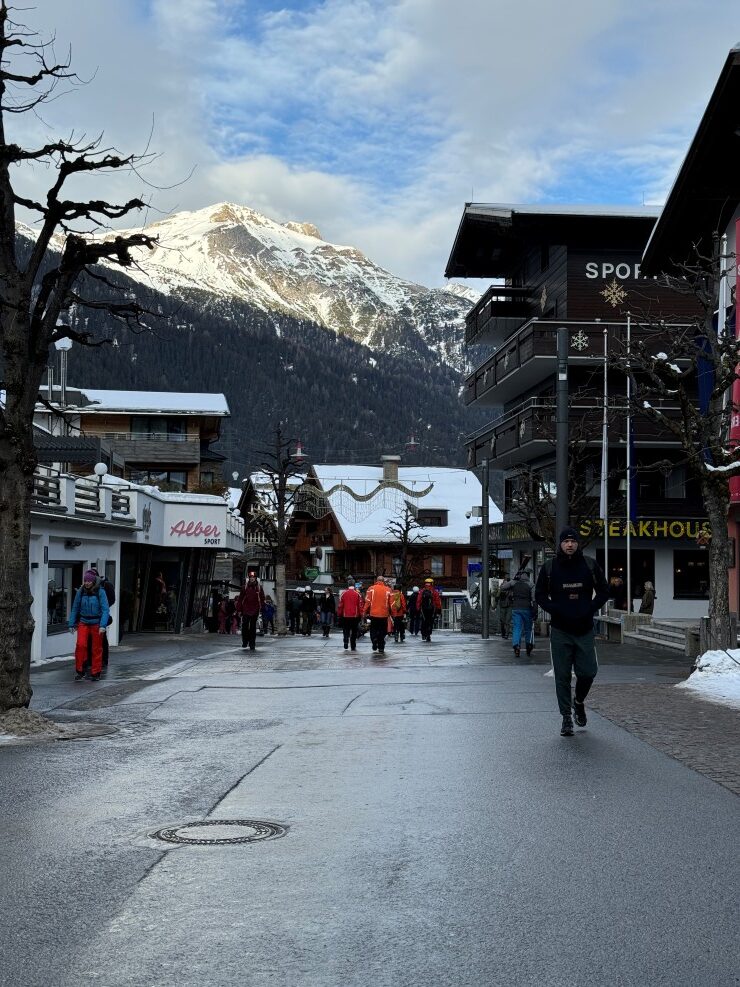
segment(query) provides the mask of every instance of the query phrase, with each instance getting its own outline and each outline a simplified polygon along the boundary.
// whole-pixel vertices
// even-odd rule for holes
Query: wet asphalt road
[[[115,654],[107,682],[72,684],[69,666],[34,673],[34,708],[117,726],[117,733],[96,740],[0,748],[1,985],[183,985],[278,985],[286,987],[377,985],[732,985],[740,983],[737,923],[740,831],[737,797],[592,713],[588,729],[570,740],[559,737],[553,684],[542,664],[514,666],[503,643],[440,634],[430,648],[416,640],[388,648],[386,663],[373,663],[363,641],[359,660],[348,659],[336,638],[261,642],[256,656],[245,658],[233,640],[215,637],[132,642]],[[269,842],[223,847],[168,847],[147,835],[161,826],[204,819],[269,819],[288,827],[287,836]],[[650,681],[665,673],[673,659],[663,653],[631,664],[602,664],[602,681]]]

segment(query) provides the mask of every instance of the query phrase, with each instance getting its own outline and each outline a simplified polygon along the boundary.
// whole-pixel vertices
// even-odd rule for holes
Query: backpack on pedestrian
[[[422,613],[428,616],[432,615],[435,609],[434,604],[434,597],[431,589],[426,588],[422,591],[420,609]]]

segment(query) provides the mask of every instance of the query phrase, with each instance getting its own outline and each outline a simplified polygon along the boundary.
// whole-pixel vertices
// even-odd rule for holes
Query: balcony
[[[612,357],[626,353],[626,324],[569,321],[541,322],[535,319],[528,322],[504,342],[498,350],[466,379],[464,400],[466,404],[503,405],[555,374],[557,355],[557,329],[564,326],[568,331],[569,341],[568,363],[572,367],[593,363],[604,364],[604,332],[607,331],[607,346]],[[635,342],[649,340],[656,352],[662,349],[670,350],[671,343],[669,330],[663,335],[653,331],[649,333],[633,328],[632,338]]]
[[[496,469],[505,468],[553,453],[555,448],[556,416],[555,398],[533,398],[524,402],[493,423],[479,430],[468,438],[466,445],[468,452],[468,468],[477,467],[485,457]],[[601,398],[579,398],[569,403],[569,419],[571,440],[577,429],[578,441],[600,447],[602,443],[603,402]],[[635,445],[646,444],[655,447],[675,447],[677,443],[672,434],[646,418],[637,415],[632,418]],[[611,402],[608,408],[619,417],[609,425],[609,446],[624,446],[626,439],[626,406],[619,402]],[[665,401],[652,401],[652,406],[669,417],[680,415],[678,407]]]
[[[534,311],[534,300],[530,289],[505,286],[491,286],[466,317],[466,345],[488,344],[499,345],[514,331],[525,322],[532,318]]]
[[[130,432],[105,432],[102,437],[109,442],[112,450],[123,457],[128,465],[196,465],[200,463],[200,438],[179,433],[153,432],[134,433]]]

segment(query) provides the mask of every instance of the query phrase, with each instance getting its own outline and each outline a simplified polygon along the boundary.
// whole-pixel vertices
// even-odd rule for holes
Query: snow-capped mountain
[[[142,251],[140,269],[129,274],[163,293],[210,293],[223,299],[237,299],[265,312],[280,313],[311,321],[374,349],[418,348],[420,342],[460,370],[465,363],[462,345],[464,317],[476,300],[476,293],[461,285],[451,285],[449,289],[430,289],[404,280],[379,267],[354,247],[327,243],[313,224],[292,222],[280,224],[250,208],[229,203],[222,203],[193,212],[181,212],[147,226],[144,231],[159,239],[154,251]]]

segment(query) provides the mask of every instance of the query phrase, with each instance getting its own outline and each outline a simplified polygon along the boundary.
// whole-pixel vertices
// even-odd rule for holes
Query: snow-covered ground
[[[678,684],[676,688],[688,689],[705,699],[740,709],[740,649],[727,651],[713,650],[705,653],[697,659],[694,673],[685,681]]]

